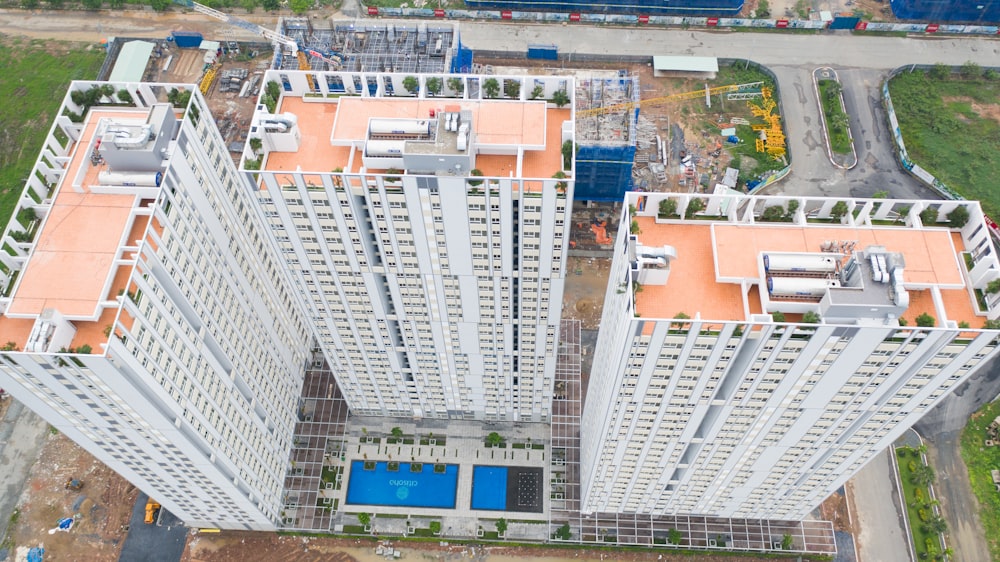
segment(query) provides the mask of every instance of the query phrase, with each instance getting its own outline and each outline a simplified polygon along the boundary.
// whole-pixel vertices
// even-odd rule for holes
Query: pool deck
[[[547,523],[550,451],[548,424],[502,424],[508,428],[491,428],[479,422],[449,421],[447,432],[436,432],[446,439],[446,445],[419,445],[419,438],[426,438],[428,431],[422,429],[414,444],[386,444],[393,427],[400,426],[407,438],[414,437],[415,427],[398,420],[383,420],[357,417],[352,419],[347,433],[345,459],[337,464],[344,466],[341,490],[327,490],[325,496],[339,500],[346,525],[357,524],[353,514],[367,512],[374,515],[371,528],[383,535],[402,534],[406,532],[406,518],[398,517],[405,514],[411,521],[426,517],[442,520],[442,536],[475,536],[480,519],[493,520],[503,517]],[[455,509],[345,504],[352,460],[416,462],[454,464],[459,466]],[[476,465],[508,467],[513,466],[535,467],[543,469],[545,489],[543,493],[544,509],[541,513],[471,509],[473,470]],[[507,448],[490,448],[484,443],[490,431],[498,431],[506,440]],[[544,449],[512,449],[514,443],[546,444]],[[537,527],[538,539],[547,538],[548,525],[527,525]],[[382,439],[380,443],[363,443],[366,437]],[[491,526],[482,525],[487,531],[496,530]],[[392,516],[379,519],[379,514]],[[367,433],[360,431],[363,426]]]

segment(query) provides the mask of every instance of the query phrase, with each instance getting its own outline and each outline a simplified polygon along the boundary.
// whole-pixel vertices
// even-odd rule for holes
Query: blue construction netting
[[[671,15],[698,16],[737,16],[744,4],[744,0],[682,0],[654,4],[649,2],[637,2],[633,0],[484,0],[464,0],[468,7],[478,9],[485,9],[489,8],[505,10],[561,12],[576,12],[620,14]]]
[[[987,24],[993,24],[1000,23],[1000,0],[975,1],[963,0],[890,0],[892,10],[895,16],[900,19],[926,20],[932,22],[945,22]]]
[[[455,55],[452,59],[450,72],[455,74],[472,72],[473,58],[473,53],[472,49],[463,46],[460,39],[459,40]]]
[[[632,189],[632,171],[636,149],[635,145],[607,146],[579,145],[576,155],[576,169],[574,189],[574,200],[605,201],[619,202],[624,198],[624,193]]]

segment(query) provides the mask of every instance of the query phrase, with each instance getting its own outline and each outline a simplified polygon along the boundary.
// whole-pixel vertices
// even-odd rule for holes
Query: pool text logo
[[[388,481],[391,486],[396,486],[415,487],[418,485],[418,481],[414,480],[407,480],[393,479]]]
[[[390,486],[397,486],[396,495],[397,499],[402,500],[406,500],[409,495],[409,487],[416,487],[419,483],[415,480],[405,480],[393,479],[389,481]]]

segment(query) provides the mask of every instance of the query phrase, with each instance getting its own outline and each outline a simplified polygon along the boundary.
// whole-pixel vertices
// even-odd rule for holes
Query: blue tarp
[[[576,156],[576,180],[574,190],[574,200],[608,201],[621,202],[625,192],[632,190],[632,172],[636,150],[636,146],[626,146],[608,147],[579,145]]]

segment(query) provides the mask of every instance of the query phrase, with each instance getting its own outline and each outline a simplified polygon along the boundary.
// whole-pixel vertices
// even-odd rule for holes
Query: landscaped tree
[[[556,104],[557,107],[562,107],[570,103],[570,99],[566,92],[562,90],[557,90],[552,97],[552,102]]]
[[[569,541],[572,537],[571,529],[569,523],[565,523],[557,529],[555,533],[556,538]]]
[[[495,78],[487,78],[483,83],[483,92],[486,97],[491,99],[495,98],[499,95],[500,91],[500,86],[499,81]]]
[[[530,99],[534,100],[540,98],[544,95],[544,87],[540,84],[535,86],[530,94]]]
[[[995,293],[1000,292],[1000,279],[995,279],[987,284],[984,292],[992,294]]]
[[[677,209],[677,201],[674,199],[664,199],[659,202],[658,209],[658,214],[660,218],[667,218],[676,215]]]
[[[515,99],[519,98],[520,94],[520,88],[521,86],[520,81],[512,79],[506,79],[504,82],[504,92],[506,97],[510,98]]]
[[[813,311],[808,311],[803,314],[802,321],[804,323],[812,324],[816,324],[820,323],[821,319],[819,314]]]
[[[574,151],[574,144],[572,140],[566,140],[562,145],[561,150],[563,158],[563,169],[570,169],[572,162],[572,158]]]
[[[792,221],[800,205],[798,200],[793,199],[787,202],[787,211],[785,216],[786,220]]]
[[[248,13],[253,13],[259,5],[259,0],[240,0],[240,6],[244,8]]]
[[[695,198],[690,200],[687,206],[686,210],[685,215],[690,216],[700,212],[704,210],[705,206],[705,201],[700,198]]]
[[[934,483],[936,476],[933,468],[925,464],[921,464],[916,467],[911,476],[912,483],[918,486],[929,486]]]
[[[397,441],[403,438],[403,430],[399,427],[393,427],[390,432],[393,438],[397,440]]]
[[[953,228],[961,228],[966,225],[970,217],[968,210],[965,206],[958,206],[946,215],[950,226]]]
[[[449,78],[447,82],[448,89],[458,95],[462,95],[464,91],[464,80],[460,78]]]
[[[433,535],[437,535],[441,533],[442,525],[440,521],[431,521],[429,524],[429,529]]]
[[[90,10],[99,10],[102,4],[102,0],[81,0],[81,3],[85,9]]]
[[[772,318],[774,322],[785,322],[785,316],[783,312],[777,311],[772,313],[771,314]]]
[[[683,537],[681,532],[675,528],[670,528],[668,531],[668,535],[667,539],[670,544],[675,545],[680,545]]]
[[[994,330],[1000,330],[1000,319],[996,319],[994,320],[987,320],[984,322],[983,329]]]
[[[366,527],[370,524],[371,520],[371,516],[368,512],[357,513],[357,517],[360,524]]]
[[[495,524],[496,528],[499,535],[504,535],[508,528],[508,524],[505,518],[499,518]]]
[[[503,444],[504,440],[500,434],[496,432],[490,432],[486,438],[486,442],[492,447],[498,447]]]
[[[830,215],[832,219],[839,220],[847,214],[849,210],[846,201],[839,201],[831,208]]]
[[[793,543],[793,537],[789,534],[784,534],[782,538],[781,545],[782,550],[791,550]]]
[[[889,198],[889,191],[887,190],[880,190],[875,192],[872,196],[873,199],[885,199]]]
[[[419,90],[419,82],[416,77],[411,75],[404,78],[402,83],[404,88],[412,95],[416,95]]]
[[[939,534],[944,533],[947,529],[947,523],[945,519],[939,515],[935,514],[929,518],[929,520],[922,526],[924,531],[930,534]]]
[[[482,177],[484,175],[482,171],[478,169],[474,169],[470,171],[470,176],[478,177]],[[471,186],[478,186],[482,184],[484,180],[468,180],[468,184]]]
[[[915,321],[917,326],[922,327],[933,327],[936,322],[934,317],[925,312],[916,317]]]
[[[268,11],[275,11],[280,9],[280,0],[261,0],[261,4],[262,8]]]
[[[568,186],[567,182],[563,181],[558,181],[555,185],[556,189],[560,192],[564,192]],[[553,178],[562,180],[567,177],[563,171],[559,170],[553,174]]]
[[[434,96],[439,96],[443,88],[443,82],[441,78],[436,77],[432,77],[427,79],[425,83],[428,94]]]
[[[925,226],[932,225],[936,224],[938,220],[939,212],[936,207],[929,207],[920,212],[919,216],[922,222]]]
[[[761,215],[761,220],[768,222],[778,222],[784,220],[786,213],[785,209],[780,205],[773,205],[765,208]]]
[[[641,234],[641,229],[637,220],[632,219],[630,225],[630,233],[634,235]]]

